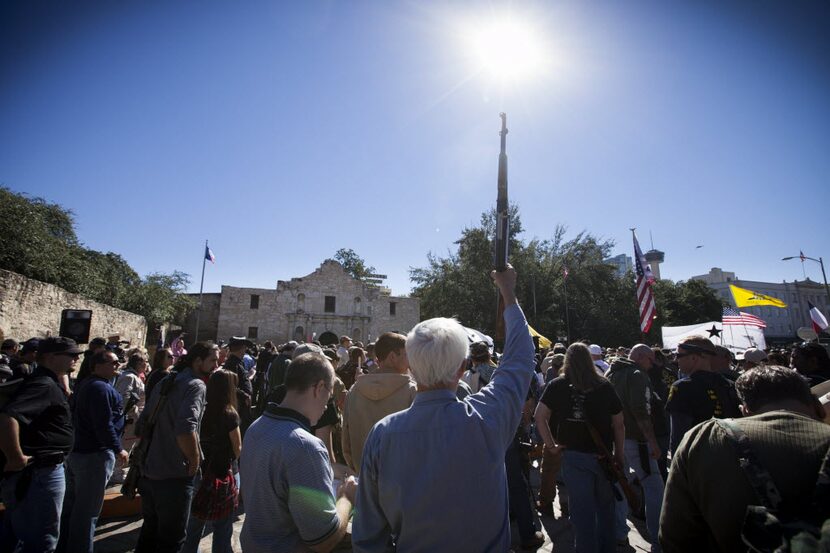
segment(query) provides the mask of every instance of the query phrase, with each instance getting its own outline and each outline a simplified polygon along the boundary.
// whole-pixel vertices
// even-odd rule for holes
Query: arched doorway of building
[[[301,342],[305,340],[304,329],[302,326],[297,326],[294,330],[293,336],[292,340],[299,342]]]
[[[323,346],[330,345],[335,345],[339,343],[339,340],[337,335],[330,331],[324,331],[319,337],[319,341]]]
[[[352,336],[351,337],[353,341],[358,341],[362,340],[362,333],[360,328],[354,328],[352,332]]]

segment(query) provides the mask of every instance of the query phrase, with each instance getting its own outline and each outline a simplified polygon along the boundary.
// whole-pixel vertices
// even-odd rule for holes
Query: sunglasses
[[[675,359],[679,359],[693,355],[696,355],[696,353],[678,353],[676,354],[675,355]]]
[[[56,353],[56,355],[63,356],[67,357],[80,358],[81,354],[79,353],[63,352],[59,352],[61,353]]]
[[[174,359],[174,356],[170,354],[169,354],[165,357],[168,359]]]

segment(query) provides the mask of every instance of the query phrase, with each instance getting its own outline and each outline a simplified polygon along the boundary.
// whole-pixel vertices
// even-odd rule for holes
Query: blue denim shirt
[[[490,383],[477,393],[458,401],[453,390],[420,391],[409,409],[387,416],[374,426],[367,439],[364,449],[352,531],[353,549],[360,552],[396,551],[402,553],[418,551],[431,552],[451,551],[504,552],[510,548],[507,487],[504,462],[506,450],[516,432],[534,368],[534,348],[523,313],[517,304],[505,309],[506,335],[505,353]]]

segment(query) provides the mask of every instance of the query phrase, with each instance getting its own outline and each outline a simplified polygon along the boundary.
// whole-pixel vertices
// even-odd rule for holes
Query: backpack
[[[767,470],[761,465],[750,444],[748,437],[732,419],[715,419],[716,423],[723,429],[736,451],[740,465],[755,493],[758,500],[759,505],[748,505],[741,531],[741,538],[751,552],[766,553],[816,553],[830,551],[830,448],[825,456],[818,472],[815,488],[809,501],[802,501],[800,506],[783,505],[781,495]]]

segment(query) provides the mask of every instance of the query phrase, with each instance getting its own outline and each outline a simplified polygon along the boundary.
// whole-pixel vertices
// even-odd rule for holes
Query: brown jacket
[[[342,447],[346,464],[359,473],[363,449],[367,437],[374,424],[389,414],[408,409],[411,405],[417,393],[417,385],[408,374],[384,373],[374,373],[364,375],[357,379],[347,395],[343,412],[342,431]]]

